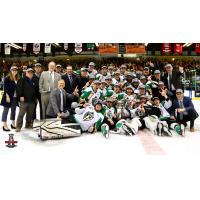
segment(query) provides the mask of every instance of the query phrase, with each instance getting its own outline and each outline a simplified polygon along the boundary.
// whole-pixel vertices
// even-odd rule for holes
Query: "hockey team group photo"
[[[113,135],[120,135],[126,137],[133,137],[144,132],[155,137],[176,137],[180,138],[199,133],[197,122],[199,116],[197,108],[200,88],[200,49],[199,44],[191,43],[165,43],[161,44],[127,43],[43,43],[2,43],[0,63],[1,67],[1,114],[2,132],[9,135],[11,133],[18,138],[22,131],[31,132],[37,135],[39,140],[55,140],[59,139],[68,140],[75,137],[83,137],[89,135],[97,134],[104,138],[111,140]]]

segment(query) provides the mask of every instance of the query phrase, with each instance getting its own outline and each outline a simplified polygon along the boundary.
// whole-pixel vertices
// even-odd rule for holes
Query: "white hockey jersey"
[[[101,113],[97,113],[94,108],[93,106],[88,106],[88,107],[80,109],[81,108],[76,108],[75,110],[76,114],[74,116],[76,122],[80,125],[82,130],[85,131],[86,131],[92,126],[99,121],[103,121],[103,115]]]

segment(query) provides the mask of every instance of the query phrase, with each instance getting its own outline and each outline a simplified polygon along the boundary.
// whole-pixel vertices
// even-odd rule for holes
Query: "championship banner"
[[[24,52],[25,50],[26,52],[27,47],[27,44],[25,43],[23,43],[23,48],[22,46]]]
[[[87,43],[87,50],[94,50],[95,48],[95,44],[93,43]]]
[[[182,54],[182,44],[178,43],[180,44],[174,44],[174,53],[177,54]]]
[[[196,53],[200,53],[200,43],[196,43],[195,46],[195,51]]]
[[[11,49],[10,45],[6,44],[4,46],[5,55],[10,55],[10,51]]]
[[[44,53],[48,53],[46,54],[51,53],[51,43],[45,43]]]
[[[75,43],[75,52],[77,53],[81,53],[82,51],[82,43]]]
[[[125,54],[126,52],[126,44],[124,43],[119,43],[119,54]]]
[[[40,43],[33,43],[33,51],[36,55],[37,54],[40,52]]]
[[[68,43],[64,43],[64,50],[66,51],[68,48]]]
[[[119,45],[118,44],[110,43],[99,43],[99,53],[102,54],[118,54],[119,49]]]
[[[139,54],[137,53],[145,54],[146,53],[145,46],[146,45],[142,45],[130,44],[126,44],[126,53],[129,54]]]
[[[162,54],[170,54],[171,52],[171,44],[169,43],[163,43],[162,46]]]

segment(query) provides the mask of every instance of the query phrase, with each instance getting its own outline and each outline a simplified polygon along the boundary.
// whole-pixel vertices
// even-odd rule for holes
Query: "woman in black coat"
[[[2,98],[1,105],[4,107],[2,115],[3,129],[3,131],[10,131],[7,124],[7,117],[9,110],[10,107],[11,109],[10,119],[12,122],[11,127],[12,129],[16,129],[15,122],[15,116],[17,104],[18,104],[16,92],[16,85],[19,79],[18,69],[16,66],[12,66],[8,75],[4,80],[4,93]]]

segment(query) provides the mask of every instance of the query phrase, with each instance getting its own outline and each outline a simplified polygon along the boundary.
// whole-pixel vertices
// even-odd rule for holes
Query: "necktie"
[[[182,100],[180,100],[179,103],[180,108],[184,108]],[[179,113],[180,117],[180,120],[183,120],[183,112],[181,112]]]
[[[69,77],[70,85],[72,85],[72,78],[70,74]]]
[[[53,72],[51,72],[50,75],[50,92],[53,88],[54,90],[54,83],[53,76]]]
[[[60,106],[60,110],[62,113],[63,109],[63,91],[61,89],[60,94],[61,103]]]
[[[171,90],[172,76],[170,72],[168,75],[168,88],[171,92]]]

